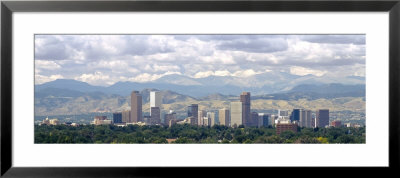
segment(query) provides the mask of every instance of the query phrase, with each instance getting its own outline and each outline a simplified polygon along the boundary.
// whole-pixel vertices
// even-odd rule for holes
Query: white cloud
[[[204,78],[215,74],[214,73],[213,71],[207,71],[205,72],[199,72],[197,73],[192,77],[197,78]]]
[[[169,72],[171,71],[161,74],[155,74],[143,73],[138,75],[134,77],[132,77],[128,79],[129,81],[138,82],[143,82],[141,83],[153,81],[158,79],[164,76],[173,74],[177,74],[181,75],[181,73],[179,72]]]
[[[40,69],[55,70],[61,68],[61,66],[55,62],[54,61],[40,60],[35,60],[35,68]]]
[[[38,85],[36,84],[41,84],[52,81],[59,79],[65,78],[61,75],[52,75],[48,76],[40,75],[36,74],[35,77],[35,84]]]
[[[231,76],[243,78],[248,77],[259,74],[267,72],[269,72],[269,70],[265,70],[264,72],[258,71],[257,72],[252,69],[249,69],[245,70],[240,70],[233,73],[230,72],[226,70],[221,70],[213,72],[214,71],[198,72],[192,77],[195,78],[204,78],[210,76]]]
[[[325,71],[315,70],[302,67],[294,66],[292,67],[290,67],[290,73],[296,75],[302,76],[309,75],[309,74],[314,75],[319,77],[322,76],[328,72]]]
[[[137,81],[142,82],[153,81],[169,73],[180,74],[197,78],[202,78],[210,76],[231,76],[244,78],[267,72],[282,70],[297,75],[306,75],[311,74],[317,76],[340,74],[340,77],[352,75],[361,76],[365,75],[365,44],[361,43],[363,36],[353,37],[360,42],[351,43],[353,38],[349,35],[342,39],[340,35],[328,38],[323,35],[310,36],[313,38],[306,38],[296,35],[36,35],[35,40],[35,73],[48,78],[52,75],[61,75],[67,78],[73,78],[93,84],[108,85],[120,81]]]
[[[103,86],[110,85],[114,83],[116,83],[111,80],[109,75],[106,75],[101,72],[96,72],[92,74],[83,74],[73,79],[88,83],[94,85]]]
[[[262,72],[257,71],[259,72],[257,72],[252,69],[246,69],[248,70],[239,71],[235,71],[237,72],[233,73],[233,76],[239,77],[243,77],[241,78],[246,77],[252,76],[254,75],[264,73]]]

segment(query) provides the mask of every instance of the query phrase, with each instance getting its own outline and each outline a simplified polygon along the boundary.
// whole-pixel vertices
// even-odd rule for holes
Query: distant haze
[[[188,86],[209,86],[214,87],[233,86],[245,89],[253,88],[259,94],[278,92],[284,90],[289,90],[300,84],[325,84],[329,83],[354,84],[365,84],[365,35],[35,35],[35,84],[38,85],[58,79],[71,79],[88,83],[95,86],[110,86],[119,82],[124,82],[166,84]]]

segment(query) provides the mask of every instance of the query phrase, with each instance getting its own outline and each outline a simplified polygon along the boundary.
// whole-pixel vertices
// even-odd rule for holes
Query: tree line
[[[65,125],[35,125],[34,133],[35,143],[168,143],[168,138],[173,143],[366,143],[365,131],[366,127],[354,128],[341,127],[337,128],[332,127],[328,128],[302,128],[298,127],[297,133],[292,131],[286,131],[277,136],[275,127],[259,127],[261,128],[239,126],[238,129],[220,125],[215,125],[211,127],[202,127],[185,124],[176,124],[171,127],[154,125],[150,126],[129,125],[124,127],[120,127],[113,125],[83,125],[74,127]]]

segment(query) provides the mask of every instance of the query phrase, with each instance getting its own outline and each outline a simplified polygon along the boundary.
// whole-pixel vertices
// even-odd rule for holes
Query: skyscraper
[[[264,127],[268,127],[268,125],[272,125],[270,123],[269,115],[264,113],[259,113],[258,116],[259,116],[259,120],[261,120],[259,123],[259,127],[264,126]]]
[[[221,109],[220,108],[218,115],[219,113],[219,124],[222,125],[229,126],[230,124],[230,120],[229,122],[230,115],[229,117],[230,113],[229,110],[225,108]]]
[[[242,111],[243,125],[248,126],[252,124],[251,121],[250,104],[250,92],[242,92],[242,94],[240,96],[240,100],[242,103]]]
[[[239,125],[243,125],[243,119],[242,108],[243,110],[242,102],[238,101],[236,102],[231,102],[230,104],[230,108],[231,114],[230,112],[231,120],[231,127],[238,127]]]
[[[215,112],[207,112],[207,116],[210,120],[209,123],[210,121],[210,126],[211,126],[215,125],[215,121],[216,117],[215,116]]]
[[[312,119],[311,110],[308,110],[300,109],[300,117],[299,124],[300,122],[300,127],[303,127],[312,128]]]
[[[128,123],[132,123],[131,118],[131,111],[129,110],[125,110],[127,111],[122,111],[122,122]]]
[[[293,110],[291,114],[290,119],[292,122],[295,121],[299,121],[300,119],[300,109],[293,109]]]
[[[316,111],[315,126],[316,127],[324,128],[325,126],[329,126],[329,109],[319,109]]]
[[[150,121],[151,125],[161,124],[159,123],[161,123],[161,119],[160,108],[158,107],[151,107],[150,112],[151,110],[151,117],[150,115],[151,121],[151,123]]]
[[[122,112],[116,112],[114,113],[113,114],[113,123],[122,123]]]
[[[258,113],[256,112],[251,112],[251,117],[250,124],[248,124],[249,126],[256,127],[258,126],[259,120]]]
[[[153,107],[158,107],[161,111],[161,106],[162,102],[161,93],[157,91],[151,91],[150,94],[150,108]],[[151,114],[151,109],[150,111],[150,116]]]
[[[170,111],[170,112],[164,115],[164,124],[167,125],[171,126],[171,120],[173,124],[174,121],[175,123],[176,117],[176,113],[172,111]]]
[[[192,104],[188,106],[187,117],[191,117],[191,116],[195,117],[197,122],[198,122],[198,104]]]
[[[202,110],[198,111],[198,118],[197,116],[198,120],[198,125],[201,126],[203,125],[203,117],[206,117],[206,111]]]
[[[132,91],[131,96],[131,122],[134,123],[141,122],[142,120],[142,98],[141,93],[140,95],[138,91]]]

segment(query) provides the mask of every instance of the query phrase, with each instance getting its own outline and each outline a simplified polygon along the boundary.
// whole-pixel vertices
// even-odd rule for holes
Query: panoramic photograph
[[[366,144],[366,98],[365,94],[366,38],[365,34],[286,34],[176,34],[154,35],[147,34],[117,35],[62,35],[45,34],[34,36],[35,45],[34,137],[34,144],[199,144]]]

